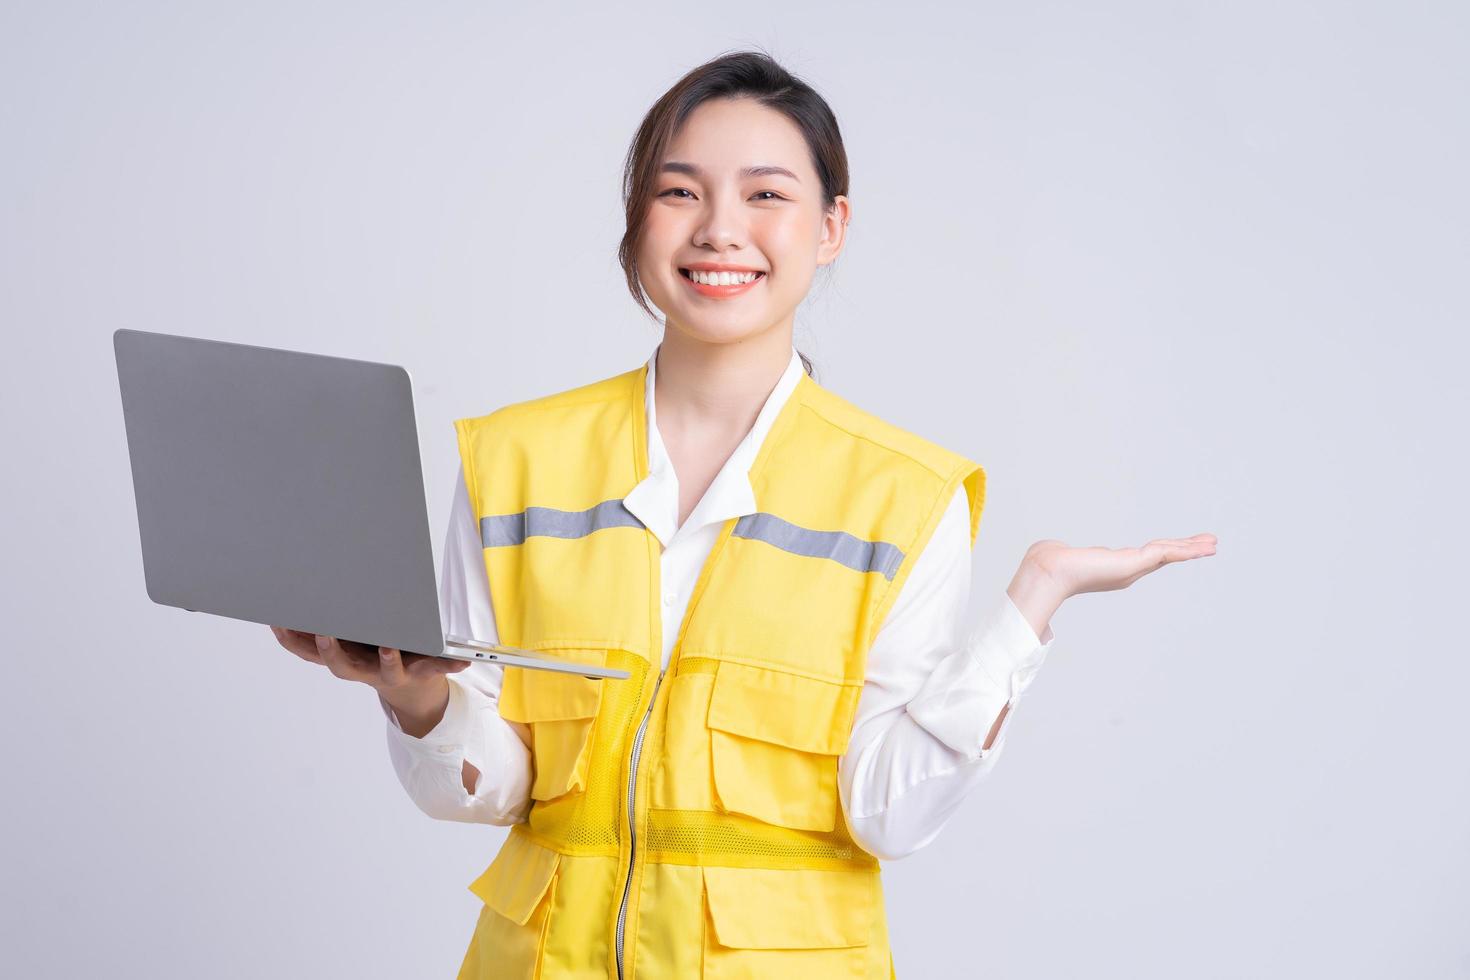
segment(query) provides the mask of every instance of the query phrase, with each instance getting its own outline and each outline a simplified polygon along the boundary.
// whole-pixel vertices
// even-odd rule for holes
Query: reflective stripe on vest
[[[480,519],[480,531],[483,548],[523,544],[528,536],[545,536],[569,539],[583,537],[599,530],[614,527],[643,527],[642,523],[625,507],[621,498],[604,501],[587,510],[569,511],[540,506],[531,506],[518,513],[486,516]]]
[[[767,512],[741,516],[732,532],[736,536],[759,540],[791,553],[811,557],[828,558],[861,572],[877,571],[891,581],[904,560],[904,552],[889,542],[864,540],[844,531],[827,531],[804,528]]]
[[[891,581],[906,556],[902,550],[889,542],[864,540],[847,532],[806,528],[769,513],[758,512],[740,517],[732,532],[735,536],[762,541],[789,553],[810,557],[827,558],[860,572],[878,572]],[[543,506],[530,506],[520,513],[486,516],[479,521],[482,546],[487,548],[523,544],[527,537],[536,535],[569,539],[583,537],[604,529],[618,527],[643,527],[642,523],[625,507],[621,499],[611,499],[582,511],[569,511]]]

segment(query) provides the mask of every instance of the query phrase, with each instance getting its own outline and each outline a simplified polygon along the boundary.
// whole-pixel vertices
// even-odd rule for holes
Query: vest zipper
[[[655,683],[650,703],[636,733],[630,759],[630,770],[628,783],[627,804],[629,830],[630,858],[617,920],[615,940],[618,980],[623,980],[624,974],[623,964],[624,936],[628,900],[636,857],[636,808],[635,801],[638,766],[645,732],[665,670],[661,668]]]

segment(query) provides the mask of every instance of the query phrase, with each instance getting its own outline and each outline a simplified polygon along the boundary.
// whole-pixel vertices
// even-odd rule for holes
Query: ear
[[[828,265],[837,258],[843,247],[849,222],[851,218],[851,205],[847,196],[837,195],[832,205],[823,215],[822,232],[817,254],[817,264],[821,266]]]

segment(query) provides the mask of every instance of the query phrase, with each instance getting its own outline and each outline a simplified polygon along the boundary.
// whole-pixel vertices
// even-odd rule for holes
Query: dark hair
[[[740,51],[718,57],[689,71],[650,108],[630,145],[624,165],[623,189],[626,229],[618,249],[618,258],[634,300],[652,317],[657,318],[642,287],[637,266],[637,255],[645,218],[652,203],[660,163],[673,136],[697,106],[710,99],[748,97],[785,114],[802,131],[822,187],[824,210],[832,207],[838,195],[848,195],[849,175],[847,160],[837,121],[827,102],[817,92],[762,51]],[[807,374],[813,374],[812,362],[798,350]]]

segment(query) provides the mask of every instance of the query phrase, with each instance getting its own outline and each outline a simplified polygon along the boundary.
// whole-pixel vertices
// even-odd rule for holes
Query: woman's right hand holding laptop
[[[470,661],[415,654],[384,647],[375,648],[365,644],[274,626],[270,627],[279,644],[302,659],[326,667],[338,678],[364,683],[374,688],[393,711],[404,733],[421,738],[442,720],[448,701],[448,683],[445,675],[465,669]]]

